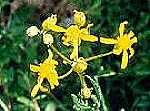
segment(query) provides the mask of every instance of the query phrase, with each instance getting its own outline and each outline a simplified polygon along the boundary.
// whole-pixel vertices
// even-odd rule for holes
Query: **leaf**
[[[45,111],[56,111],[56,104],[55,104],[52,102],[51,102],[48,104],[47,105],[45,109]]]
[[[23,104],[28,107],[34,108],[34,105],[32,101],[26,97],[20,96],[22,97],[17,97],[17,101]]]

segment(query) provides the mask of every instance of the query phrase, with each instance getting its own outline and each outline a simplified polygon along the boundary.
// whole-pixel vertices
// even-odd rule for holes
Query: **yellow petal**
[[[137,43],[138,39],[137,41],[137,37],[133,37],[131,40],[130,44],[133,45],[131,44]]]
[[[63,35],[62,40],[64,45],[68,46],[72,45],[68,42],[70,41],[70,37],[66,36],[68,37],[64,36]]]
[[[90,34],[90,30],[89,30],[91,26],[92,28],[93,24],[88,24],[86,28],[82,28],[81,31],[81,33],[88,34]]]
[[[124,50],[123,53],[121,66],[121,69],[125,69],[127,67],[128,61],[128,54],[126,50]]]
[[[58,62],[54,60],[52,60],[52,62],[54,65],[58,65]]]
[[[134,55],[134,50],[131,46],[129,49],[130,52],[129,59]]]
[[[39,66],[30,64],[30,70],[34,72],[39,72],[40,67]]]
[[[81,40],[86,41],[94,42],[99,40],[98,39],[97,37],[93,35],[85,34],[81,33],[80,36]]]
[[[118,43],[118,41],[114,39],[110,38],[108,38],[100,37],[100,41],[101,43],[110,44],[114,44]]]
[[[70,59],[77,60],[78,58],[78,46],[74,46],[73,49],[73,50],[70,56]]]
[[[113,54],[120,55],[122,51],[123,50],[119,47],[118,46],[114,46],[113,53]]]
[[[31,92],[31,96],[34,97],[36,96],[40,88],[40,85],[38,84],[34,86]]]
[[[130,38],[134,36],[135,35],[133,31],[130,31],[128,34],[129,39]]]
[[[56,32],[66,32],[66,29],[60,26],[56,25],[50,25],[49,24],[48,29],[53,31]]]
[[[47,92],[48,90],[48,88],[41,86],[40,85],[40,90],[43,92]]]
[[[120,36],[124,36],[123,35],[125,29],[125,25],[129,23],[126,21],[125,21],[121,23],[119,29]]]
[[[52,14],[50,18],[49,16],[46,20],[43,21],[42,26],[44,30],[49,30],[49,25],[52,24],[50,25],[55,25],[57,22],[57,16]]]
[[[82,12],[80,12],[76,10],[74,10],[74,14],[75,12],[74,17],[74,23],[80,27],[85,25],[84,24],[86,23],[86,17],[84,13]]]
[[[55,89],[55,87],[53,83],[51,83],[50,86],[51,86],[51,90]]]
[[[51,89],[54,89],[56,85],[57,87],[59,84],[58,79],[58,75],[56,71],[57,70],[53,70],[47,77],[47,79],[51,87]]]
[[[49,21],[50,23],[55,25],[57,22],[57,15],[56,14],[52,14],[50,18],[49,17]]]

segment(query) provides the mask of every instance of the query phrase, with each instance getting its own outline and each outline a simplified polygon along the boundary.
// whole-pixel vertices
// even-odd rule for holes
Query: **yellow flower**
[[[113,39],[101,37],[100,40],[101,43],[110,44],[114,44],[114,46],[113,53],[117,55],[120,55],[121,53],[123,54],[122,58],[121,69],[125,69],[126,68],[128,63],[128,59],[130,59],[134,54],[134,49],[132,47],[133,44],[136,43],[137,43],[137,37],[135,37],[133,32],[131,31],[128,33],[124,33],[125,31],[125,25],[129,24],[127,23],[129,22],[125,21],[124,22],[120,24],[119,31],[119,36],[115,39]],[[129,55],[128,53],[128,49],[130,53]]]
[[[49,51],[49,57],[45,60],[43,61],[45,62],[38,64],[40,65],[32,65],[31,63],[30,68],[30,70],[36,73],[38,73],[39,78],[42,79],[47,79],[51,87],[51,89],[54,89],[56,85],[57,87],[59,84],[58,79],[58,75],[56,70],[55,69],[57,64],[58,66],[58,62],[52,59],[53,55],[51,51]],[[37,92],[37,90],[40,88],[38,87],[42,85],[41,84],[38,80],[38,83],[35,87],[35,91],[33,89],[33,92]],[[35,94],[37,93],[33,93],[33,95]]]
[[[54,40],[53,41],[53,36],[50,34],[43,34],[43,43],[49,45],[47,44],[52,44]]]
[[[32,26],[28,28],[26,32],[26,34],[30,37],[32,37],[38,34],[39,32],[40,34],[40,30],[35,26]]]
[[[74,23],[80,27],[85,25],[84,24],[86,23],[86,17],[84,13],[82,12],[80,12],[76,10],[72,11],[75,13],[74,16]]]
[[[55,32],[64,32],[67,30],[65,29],[64,28],[57,25],[56,26],[57,20],[57,16],[52,14],[50,18],[49,16],[46,20],[44,20],[42,24],[42,28],[47,31],[51,30]]]
[[[89,31],[89,27],[92,25],[89,25],[85,28],[81,28],[81,29],[76,25],[71,25],[66,31],[63,37],[62,36],[63,43],[64,45],[69,46],[71,45],[73,48],[72,54],[71,54],[70,58],[76,60],[77,60],[78,56],[78,46],[80,46],[81,40],[86,41],[94,42],[99,40],[98,39],[96,36],[92,35],[90,35]]]
[[[72,65],[73,69],[73,71],[78,73],[79,74],[80,74],[86,70],[87,69],[87,65],[89,65],[83,60],[85,59],[81,57],[76,61],[78,62],[76,62]]]

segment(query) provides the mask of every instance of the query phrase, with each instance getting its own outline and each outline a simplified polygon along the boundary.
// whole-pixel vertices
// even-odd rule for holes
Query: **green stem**
[[[49,46],[53,49],[54,53],[55,52],[62,58],[69,64],[70,64],[74,63],[62,54],[52,45]]]
[[[83,75],[79,75],[79,76],[81,83],[81,87],[84,88],[86,84],[85,79]]]
[[[73,70],[73,68],[71,68],[67,73],[63,75],[58,77],[58,79],[64,79],[66,77],[70,75]]]
[[[96,56],[90,57],[85,59],[86,62],[96,59],[106,56],[113,54],[112,50],[111,52],[109,52],[104,54],[100,54]]]

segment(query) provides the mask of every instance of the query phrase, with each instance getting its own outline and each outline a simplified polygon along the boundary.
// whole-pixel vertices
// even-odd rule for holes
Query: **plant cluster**
[[[74,72],[79,76],[81,84],[81,90],[79,93],[80,101],[78,101],[78,97],[77,96],[72,94],[73,100],[75,104],[74,107],[77,110],[83,110],[87,108],[88,110],[88,108],[94,111],[99,109],[101,103],[102,105],[104,110],[108,110],[105,106],[104,99],[102,95],[100,87],[99,87],[97,78],[93,79],[89,76],[85,74],[85,71],[89,65],[88,63],[93,60],[104,57],[104,56],[108,56],[112,54],[117,55],[122,55],[121,69],[125,69],[127,67],[129,59],[134,55],[134,49],[132,48],[132,44],[137,43],[137,37],[135,37],[135,35],[133,31],[126,31],[126,25],[129,23],[126,21],[120,23],[119,30],[119,34],[115,37],[98,37],[94,35],[90,34],[90,28],[94,25],[90,23],[87,23],[87,19],[85,14],[82,12],[75,10],[74,9],[73,23],[68,27],[63,27],[59,25],[57,25],[57,15],[53,14],[45,20],[43,22],[41,26],[41,29],[36,27],[37,26],[32,26],[27,29],[26,33],[30,38],[35,37],[37,36],[42,38],[42,42],[47,46],[49,56],[42,62],[38,64],[30,64],[30,70],[36,74],[37,78],[37,82],[35,86],[33,88],[31,92],[31,97],[35,97],[39,91],[44,92],[48,92],[49,88],[46,81],[48,81],[51,90],[55,89],[54,88],[59,86],[59,81],[66,78],[67,77]],[[80,46],[82,41],[93,42],[101,42],[99,43],[114,45],[114,47],[112,51],[105,53],[89,57],[80,57],[79,53],[80,51]],[[61,40],[63,45],[67,46],[68,48],[72,50],[70,56],[64,55],[58,50],[56,45],[55,42],[55,37],[52,36],[58,34],[61,33],[62,35]],[[69,64],[71,67],[69,71],[64,74],[58,73],[57,71],[57,67],[59,64],[59,62],[53,58],[54,54],[58,55],[62,58],[62,62],[65,64]],[[86,77],[90,80],[93,85],[93,86],[89,87],[88,84],[85,79]],[[89,106],[88,104],[89,100],[93,102],[93,106]],[[76,103],[80,104],[80,108],[78,108],[78,104]]]

